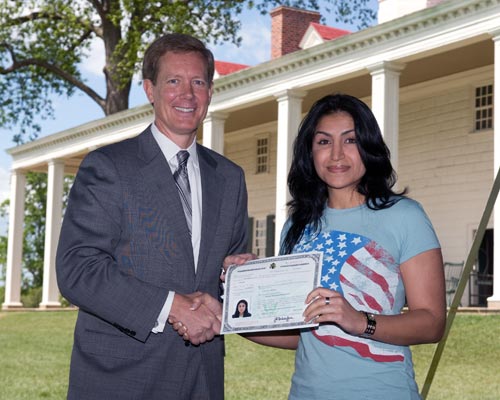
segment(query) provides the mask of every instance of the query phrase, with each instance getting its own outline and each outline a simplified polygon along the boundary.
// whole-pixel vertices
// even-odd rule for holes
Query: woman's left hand
[[[256,259],[257,259],[257,255],[256,255],[252,253],[242,253],[240,254],[232,255],[226,256],[226,257],[223,262],[223,266],[222,266],[220,278],[222,282],[225,282],[225,275],[229,266],[234,264],[237,265],[242,265],[249,261]]]
[[[313,320],[320,323],[331,322],[336,324],[349,334],[356,335],[361,335],[365,331],[367,323],[366,317],[360,312],[354,309],[339,292],[320,287],[313,290],[307,297],[306,302],[308,305],[304,312],[305,321],[309,321]]]

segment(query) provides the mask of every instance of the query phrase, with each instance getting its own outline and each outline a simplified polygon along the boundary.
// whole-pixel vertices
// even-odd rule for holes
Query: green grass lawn
[[[68,369],[76,312],[70,311],[54,312],[0,312],[0,400],[65,399]],[[500,400],[500,315],[460,315],[456,317],[429,394],[428,399]],[[287,398],[293,366],[294,356],[292,351],[279,350],[257,345],[235,335],[226,335],[226,400],[279,400]],[[431,345],[413,346],[413,351],[417,382],[421,388],[425,379],[435,346]]]

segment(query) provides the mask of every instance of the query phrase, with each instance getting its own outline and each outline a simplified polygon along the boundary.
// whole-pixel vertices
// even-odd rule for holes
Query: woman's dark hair
[[[348,113],[353,118],[357,146],[366,171],[357,188],[358,192],[365,196],[367,207],[376,210],[390,207],[399,199],[394,197],[405,195],[406,189],[399,193],[395,193],[392,188],[396,182],[396,175],[390,161],[390,152],[384,141],[375,117],[369,107],[359,99],[345,94],[333,94],[321,98],[314,104],[301,123],[297,137],[294,143],[292,163],[288,177],[288,185],[292,200],[288,202],[291,225],[284,239],[280,253],[289,254],[300,239],[306,226],[311,225],[312,230],[316,232],[320,230],[321,219],[328,196],[327,185],[318,177],[314,165],[312,153],[312,145],[318,123],[322,117],[340,112]]]
[[[206,60],[207,74],[207,80],[210,84],[213,80],[214,72],[214,58],[212,52],[201,41],[194,37],[186,34],[175,33],[171,33],[160,37],[153,42],[147,49],[144,56],[142,71],[143,79],[151,80],[154,85],[156,85],[156,81],[159,70],[158,64],[161,57],[168,52],[180,53],[195,52],[199,53]]]
[[[239,316],[239,312],[238,308],[241,303],[245,304],[245,310],[243,314],[243,317],[250,317],[251,315],[248,310],[248,303],[247,301],[242,299],[243,300],[239,300],[236,306],[236,308],[235,313],[231,316],[234,318],[238,318]]]

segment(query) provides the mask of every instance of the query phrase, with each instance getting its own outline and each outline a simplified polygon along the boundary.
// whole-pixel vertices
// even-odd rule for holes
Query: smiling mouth
[[[338,173],[345,172],[350,168],[347,166],[332,166],[327,168],[329,172]]]
[[[181,112],[188,113],[193,112],[194,110],[194,108],[189,108],[179,107],[175,107],[176,110]]]

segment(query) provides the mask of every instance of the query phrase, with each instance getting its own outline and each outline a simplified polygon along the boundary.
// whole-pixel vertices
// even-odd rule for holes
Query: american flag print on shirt
[[[301,240],[294,248],[295,252],[321,251],[324,253],[321,277],[321,286],[341,293],[355,309],[376,314],[392,314],[396,290],[401,279],[399,267],[392,256],[375,242],[363,236],[351,233],[339,231],[322,232],[318,235],[309,233],[307,229]],[[340,346],[351,347],[361,356],[382,362],[403,361],[404,356],[400,348],[371,340],[348,334],[334,324],[323,324],[312,332],[317,339],[330,346]]]

